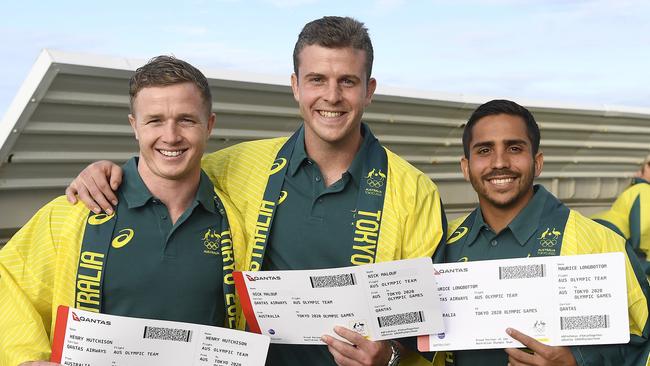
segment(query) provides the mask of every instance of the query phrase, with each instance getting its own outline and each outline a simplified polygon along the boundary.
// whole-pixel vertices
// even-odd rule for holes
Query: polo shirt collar
[[[633,180],[632,185],[643,183],[650,184],[650,182],[649,182],[642,178],[636,177]]]
[[[214,190],[214,185],[205,172],[201,168],[199,186],[195,197],[195,201],[199,203],[206,210],[212,213],[216,213],[217,209],[215,200],[216,194]]]
[[[353,181],[357,182],[361,179],[364,172],[362,172],[363,166],[367,156],[369,147],[376,138],[371,132],[369,127],[365,123],[361,123],[361,132],[363,140],[360,147],[351,164],[348,169],[348,173],[352,176]]]
[[[294,176],[302,165],[304,161],[308,159],[304,144],[304,126],[301,126],[299,130],[295,145],[290,159],[288,169],[288,173],[292,176]]]
[[[484,227],[489,229],[489,225],[486,224],[483,218],[482,212],[479,205],[476,214],[472,223],[471,229],[467,235],[467,240],[468,246],[472,246],[475,242],[480,232]]]
[[[351,174],[353,179],[357,181],[361,178],[363,165],[367,155],[367,151],[372,141],[376,140],[376,138],[365,123],[361,123],[361,132],[363,139],[360,148],[347,171],[347,172]],[[294,176],[305,161],[309,159],[305,149],[304,134],[304,126],[299,130],[295,145],[289,162],[288,173],[292,176]]]
[[[121,186],[122,192],[128,207],[130,209],[144,206],[150,200],[154,198],[149,190],[144,183],[138,172],[137,168],[139,157],[133,157],[126,162],[122,167],[123,171],[123,182]],[[199,187],[196,193],[193,206],[198,202],[208,211],[215,213],[217,209],[215,205],[213,184],[202,169],[199,183]]]
[[[532,188],[534,189],[534,194],[532,198],[526,206],[512,221],[508,226],[520,245],[523,246],[527,243],[531,236],[534,235],[537,230],[537,225],[540,221],[544,212],[545,203],[550,194],[542,185],[536,185]]]
[[[122,192],[124,196],[129,209],[144,206],[153,196],[142,180],[137,169],[139,158],[137,157],[133,157],[126,162],[122,167],[123,171],[123,182],[121,185]]]

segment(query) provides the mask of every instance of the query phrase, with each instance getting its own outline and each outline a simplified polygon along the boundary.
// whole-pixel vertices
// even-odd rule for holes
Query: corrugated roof
[[[98,158],[122,162],[138,152],[127,120],[128,108],[128,79],[134,70],[147,61],[66,53],[44,49],[0,124],[0,237],[9,235],[24,223],[44,203],[63,193],[64,186],[85,166]],[[540,125],[545,159],[544,171],[538,181],[572,205],[588,211],[604,207],[628,184],[629,179],[650,150],[650,109],[607,106],[586,106],[517,100],[531,109]],[[439,185],[448,212],[457,213],[475,206],[476,197],[470,185],[463,180],[459,168],[462,129],[466,120],[476,106],[492,98],[418,91],[382,87],[381,82],[373,102],[364,115],[364,119],[384,144],[423,171]],[[246,140],[288,135],[302,122],[289,85],[289,78],[211,70],[204,70],[212,89],[217,123],[208,147],[209,152]]]

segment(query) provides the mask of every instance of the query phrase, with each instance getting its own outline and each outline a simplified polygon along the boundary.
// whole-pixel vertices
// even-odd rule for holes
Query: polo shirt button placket
[[[492,247],[496,247],[498,243],[499,242],[495,239],[493,239],[490,243]]]

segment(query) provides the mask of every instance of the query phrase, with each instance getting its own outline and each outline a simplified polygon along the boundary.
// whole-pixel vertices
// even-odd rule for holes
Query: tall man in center
[[[377,82],[372,77],[373,49],[366,27],[352,18],[325,17],[306,24],[299,36],[293,54],[294,70],[290,83],[304,122],[291,137],[248,142],[205,156],[202,166],[218,188],[226,192],[243,216],[248,246],[245,267],[251,270],[293,270],[337,267],[419,257],[431,257],[437,246],[443,242],[446,223],[437,188],[427,176],[393,153],[383,148],[367,126],[361,122],[364,108],[370,104]],[[336,327],[337,333],[350,341],[352,345],[324,336],[327,346],[272,345],[269,352],[269,365],[330,365],[333,360],[339,365],[380,365],[395,364],[401,345],[389,342],[371,342],[351,330]],[[106,208],[107,201],[98,198],[99,205],[90,199],[86,187],[112,171],[106,164],[98,164],[73,183],[72,190],[91,206]],[[115,198],[104,188],[104,193],[109,201]]]

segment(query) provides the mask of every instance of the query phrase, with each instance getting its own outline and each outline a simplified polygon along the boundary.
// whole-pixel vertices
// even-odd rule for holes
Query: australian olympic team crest
[[[385,185],[386,179],[386,175],[379,169],[373,169],[369,171],[365,178],[366,180],[367,186],[364,193],[371,195],[381,196],[382,194],[381,188]]]
[[[548,227],[541,234],[537,239],[538,239],[540,247],[537,252],[537,255],[556,255],[556,250],[555,246],[561,241],[562,232],[561,232],[554,227],[552,228]]]
[[[219,250],[221,241],[221,236],[216,230],[208,229],[204,234],[202,239],[204,246],[204,253],[207,254],[218,255],[220,254]]]

